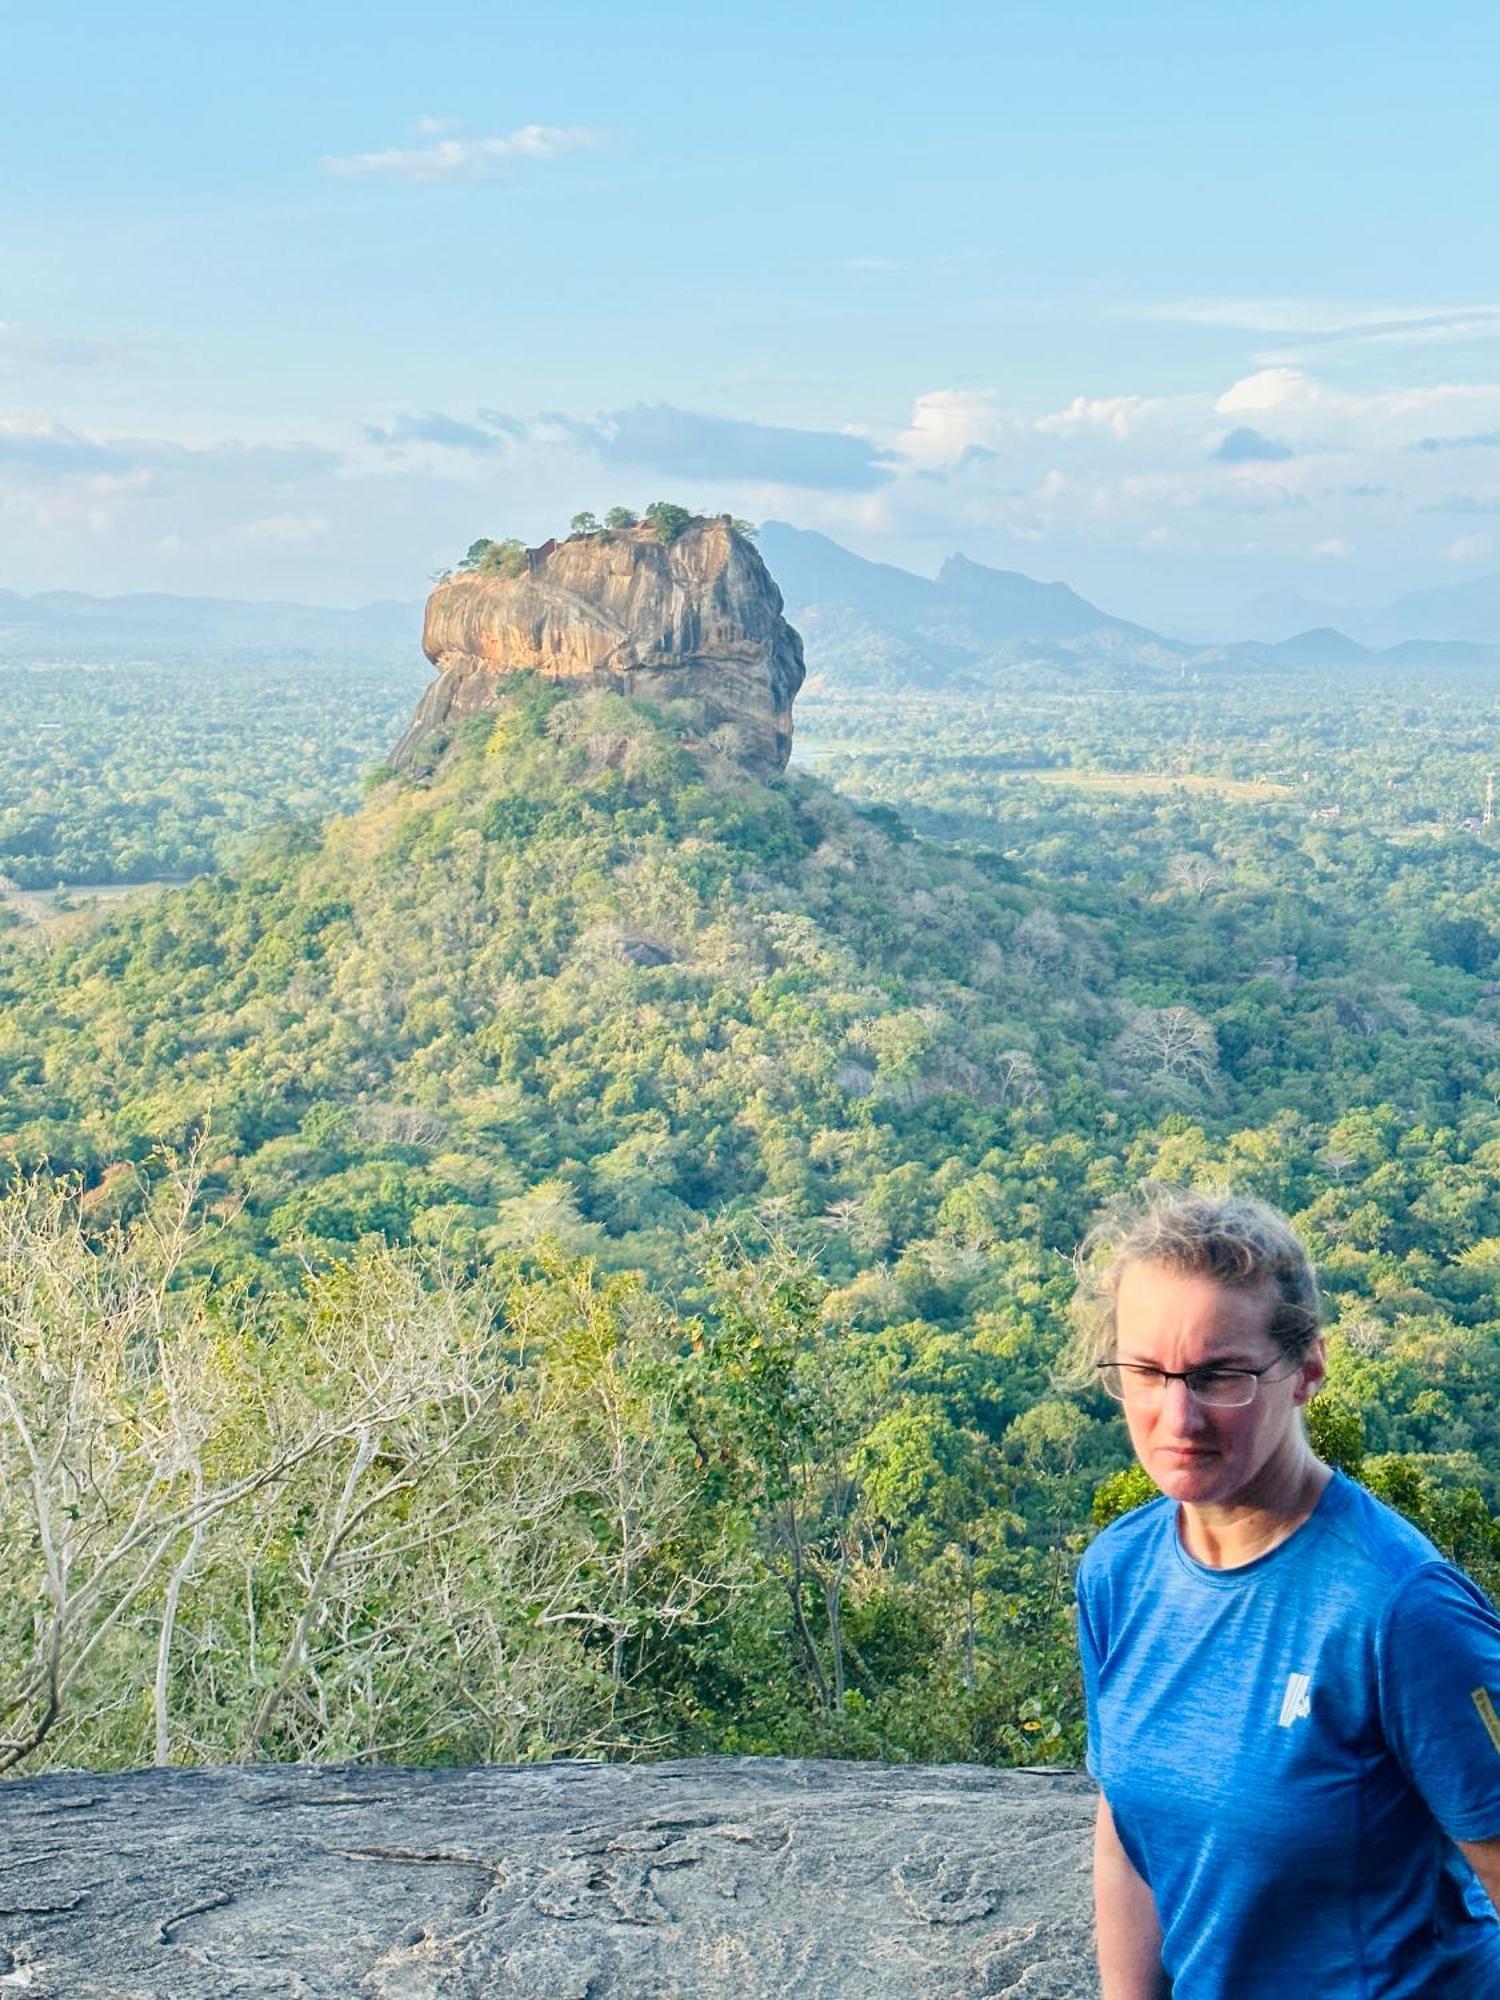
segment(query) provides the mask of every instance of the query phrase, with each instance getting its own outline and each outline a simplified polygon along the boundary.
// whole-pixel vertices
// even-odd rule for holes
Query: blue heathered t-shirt
[[[1116,1521],[1085,1552],[1078,1579],[1079,1629],[1088,1713],[1088,1765],[1107,1799],[1126,1854],[1152,1889],[1164,1932],[1163,1958],[1178,2000],[1493,2000],[1500,1996],[1500,1922],[1453,1842],[1500,1837],[1500,1619],[1483,1594],[1408,1522],[1337,1473],[1309,1518],[1289,1539],[1243,1567],[1216,1570],[1192,1559],[1179,1542],[1176,1505],[1165,1497]]]

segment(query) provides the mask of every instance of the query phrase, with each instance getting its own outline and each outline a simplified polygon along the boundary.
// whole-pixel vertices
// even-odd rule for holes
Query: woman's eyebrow
[[[1186,1371],[1165,1371],[1159,1362],[1134,1355],[1121,1353],[1114,1357],[1117,1362],[1126,1365],[1152,1368],[1162,1372],[1197,1372],[1205,1370],[1230,1368],[1250,1370],[1262,1365],[1252,1357],[1236,1351],[1221,1355],[1216,1355],[1191,1363]]]

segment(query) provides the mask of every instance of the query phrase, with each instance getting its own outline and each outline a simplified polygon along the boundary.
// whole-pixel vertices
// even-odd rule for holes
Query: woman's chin
[[[1163,1493],[1180,1501],[1207,1501],[1213,1498],[1223,1479],[1223,1462],[1221,1454],[1213,1452],[1173,1453],[1154,1454],[1150,1470],[1153,1481]]]

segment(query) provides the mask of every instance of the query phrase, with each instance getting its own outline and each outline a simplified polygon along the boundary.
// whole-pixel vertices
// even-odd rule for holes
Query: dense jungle
[[[274,661],[2,670],[10,731],[0,755],[0,1278],[8,1329],[0,1376],[0,1765],[29,1769],[270,1756],[428,1761],[729,1751],[1073,1763],[1082,1747],[1069,1611],[1072,1567],[1090,1531],[1143,1494],[1111,1404],[1058,1387],[1076,1245],[1098,1208],[1147,1179],[1244,1186],[1291,1211],[1317,1256],[1332,1328],[1332,1379],[1313,1416],[1321,1450],[1411,1513],[1492,1589],[1500,1579],[1500,825],[1485,804],[1500,707],[1488,680],[1347,670],[1157,674],[1014,663],[929,691],[857,689],[816,671],[799,701],[793,768],[763,783],[694,741],[691,715],[522,677],[427,770],[382,763],[423,677],[406,663],[290,669]]]

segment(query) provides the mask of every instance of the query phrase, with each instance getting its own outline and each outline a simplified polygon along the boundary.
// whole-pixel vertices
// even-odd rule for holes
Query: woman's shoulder
[[[1334,1472],[1324,1507],[1319,1509],[1327,1535],[1341,1546],[1341,1558],[1364,1570],[1379,1574],[1397,1586],[1426,1566],[1445,1564],[1445,1557],[1424,1532],[1400,1512],[1346,1474]]]
[[[1340,1486],[1326,1524],[1326,1538],[1314,1552],[1325,1596],[1347,1614],[1356,1608],[1380,1647],[1403,1644],[1407,1638],[1439,1644],[1442,1634],[1477,1621],[1493,1638],[1500,1635],[1500,1620],[1483,1588],[1438,1548],[1423,1531],[1394,1508],[1345,1475],[1336,1475]]]
[[[1168,1546],[1175,1531],[1176,1505],[1165,1496],[1159,1496],[1121,1515],[1103,1529],[1085,1549],[1078,1570],[1080,1590],[1101,1586],[1123,1567],[1137,1568],[1142,1561]]]

